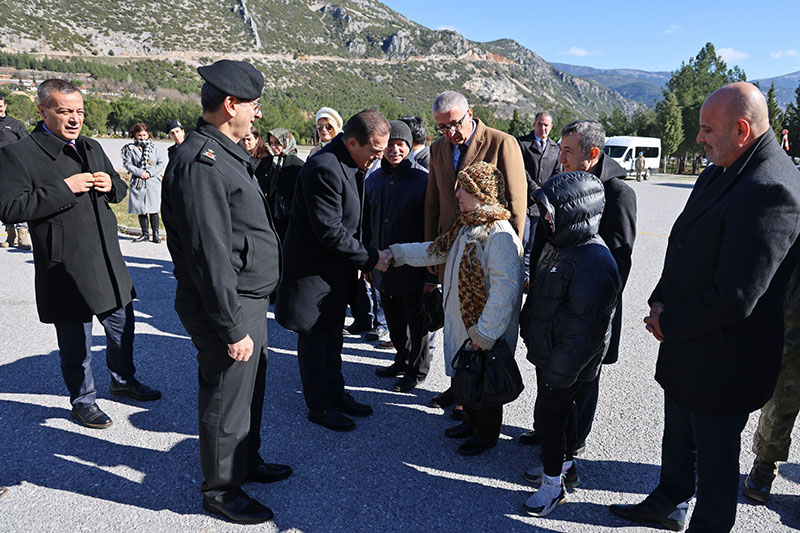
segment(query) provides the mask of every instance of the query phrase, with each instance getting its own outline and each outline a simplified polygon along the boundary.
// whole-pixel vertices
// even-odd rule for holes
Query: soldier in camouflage
[[[762,408],[757,430],[754,436],[753,448],[756,458],[744,486],[744,495],[759,502],[765,503],[769,496],[772,484],[777,472],[776,462],[788,460],[792,429],[800,408],[800,267],[793,274],[787,289],[785,304],[785,332],[784,349],[780,372],[773,396]]]

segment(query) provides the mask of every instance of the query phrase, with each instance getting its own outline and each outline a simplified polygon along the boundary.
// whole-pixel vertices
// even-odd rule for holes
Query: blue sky
[[[609,2],[488,0],[455,2],[430,0],[382,0],[385,4],[412,20],[433,29],[453,29],[473,41],[489,41],[505,37],[516,40],[548,61],[590,66],[597,68],[632,68],[651,71],[673,71],[699,51],[707,42],[711,42],[730,66],[739,65],[751,80],[782,75],[800,70],[800,0],[754,1],[728,0],[613,1]]]

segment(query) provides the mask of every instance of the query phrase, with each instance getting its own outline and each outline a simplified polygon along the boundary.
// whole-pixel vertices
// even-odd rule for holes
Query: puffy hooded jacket
[[[541,214],[540,222],[546,230],[547,242],[536,267],[536,272],[520,320],[522,337],[528,349],[528,359],[541,370],[545,378],[545,385],[552,389],[568,388],[577,381],[590,381],[596,377],[611,336],[611,325],[621,285],[616,263],[603,240],[597,235],[605,201],[603,184],[594,176],[585,172],[569,172],[555,175],[533,194]],[[544,219],[548,213],[553,225]]]

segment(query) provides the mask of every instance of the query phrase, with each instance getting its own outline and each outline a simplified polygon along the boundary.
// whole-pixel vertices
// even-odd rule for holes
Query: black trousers
[[[421,308],[421,293],[392,296],[381,293],[380,298],[384,312],[391,340],[396,350],[395,363],[405,367],[405,372],[418,380],[423,380],[427,376],[430,365],[430,357],[428,343],[428,335],[423,324]]]
[[[318,411],[330,408],[330,400],[343,394],[345,382],[342,372],[342,360],[341,355],[343,344],[343,328],[346,309],[342,306],[339,310],[326,310],[323,317],[314,326],[308,334],[298,334],[297,348],[299,369],[303,388],[303,393],[309,410]]]
[[[554,477],[561,474],[562,464],[565,460],[572,460],[575,452],[577,439],[577,424],[575,399],[583,387],[584,382],[577,382],[567,389],[552,390],[545,386],[541,371],[537,367],[537,395],[534,410],[534,428],[541,444],[541,456],[545,474]]]
[[[665,420],[662,444],[662,458],[659,486],[646,498],[656,509],[675,518],[681,519],[685,517],[689,501],[696,491],[697,500],[687,532],[726,532],[731,530],[735,522],[738,496],[741,433],[748,419],[748,413],[723,416],[700,415],[679,406],[665,394]]]
[[[493,446],[498,441],[502,425],[502,420],[503,406],[481,409],[475,409],[464,407],[465,419],[466,423],[472,427],[473,435],[479,439],[481,443],[487,446]]]
[[[597,376],[591,381],[583,383],[575,398],[577,427],[577,446],[579,447],[584,444],[592,428],[594,419],[596,412],[599,393],[599,388],[600,374],[603,365],[601,364]]]
[[[355,323],[362,324],[369,324],[369,328],[377,326],[373,322],[370,312],[371,308],[371,304],[369,296],[367,292],[367,284],[362,274],[358,279],[353,281],[350,286],[347,303],[351,310],[352,317],[354,318]]]
[[[249,299],[240,297],[239,302],[246,329],[253,341],[253,353],[247,361],[235,361],[228,356],[227,346],[212,329],[208,319],[202,315],[186,315],[179,311],[179,315],[197,350],[199,387],[198,391],[199,445],[202,471],[205,479],[201,489],[204,496],[225,502],[240,492],[248,470],[263,461],[259,453],[261,442],[260,433],[265,387],[267,356],[267,298]]]
[[[70,401],[73,407],[81,408],[94,404],[96,400],[96,392],[91,367],[92,321],[55,322],[62,375],[70,395]],[[125,306],[97,316],[104,329],[107,341],[106,352],[106,362],[112,377],[116,382],[124,384],[134,376],[133,349],[135,319],[132,302]]]

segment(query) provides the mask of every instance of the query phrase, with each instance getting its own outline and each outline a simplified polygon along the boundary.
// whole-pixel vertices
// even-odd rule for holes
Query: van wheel
[[[648,180],[651,174],[651,170],[649,168],[645,170],[644,175],[644,179],[647,180]]]

